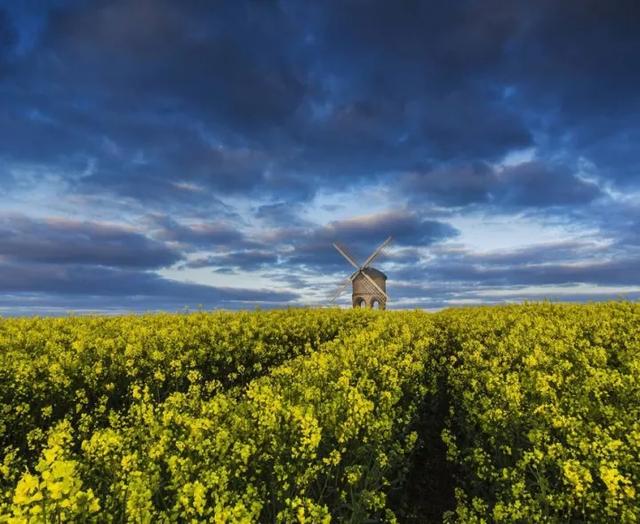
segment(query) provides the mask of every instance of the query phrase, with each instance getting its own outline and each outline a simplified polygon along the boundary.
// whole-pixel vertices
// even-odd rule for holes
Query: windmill
[[[337,243],[332,243],[336,250],[357,270],[343,283],[330,302],[333,304],[351,282],[352,285],[352,304],[354,308],[361,307],[367,307],[372,308],[377,305],[380,309],[385,309],[388,298],[386,291],[386,284],[387,276],[380,271],[369,266],[374,260],[391,241],[392,237],[388,237],[365,261],[362,265],[358,265],[354,258],[349,254],[345,247]]]

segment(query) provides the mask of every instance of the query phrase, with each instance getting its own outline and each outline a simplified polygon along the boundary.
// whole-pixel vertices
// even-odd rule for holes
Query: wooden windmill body
[[[385,309],[388,300],[388,296],[386,292],[386,284],[387,276],[382,272],[372,267],[371,264],[374,260],[391,241],[391,236],[382,243],[362,265],[358,265],[354,258],[349,254],[345,247],[337,243],[332,244],[340,253],[356,270],[345,282],[340,288],[333,298],[332,303],[336,300],[350,283],[352,284],[352,305],[354,308],[363,307]]]

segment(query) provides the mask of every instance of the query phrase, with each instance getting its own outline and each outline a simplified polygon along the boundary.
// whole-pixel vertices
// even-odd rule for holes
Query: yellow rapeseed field
[[[439,313],[314,309],[257,312],[168,314],[114,317],[0,319],[0,522],[426,522],[433,520],[452,522],[638,522],[640,515],[640,304],[625,302],[586,305],[532,304],[447,310]],[[442,486],[438,496],[424,486]],[[428,459],[440,453],[442,461]]]

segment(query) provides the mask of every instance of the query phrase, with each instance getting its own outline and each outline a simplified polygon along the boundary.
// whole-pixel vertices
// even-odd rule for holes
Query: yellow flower
[[[28,473],[25,473],[19,481],[16,487],[13,499],[13,503],[17,505],[27,505],[34,501],[41,500],[43,495],[37,491],[39,487],[39,482],[38,477]]]

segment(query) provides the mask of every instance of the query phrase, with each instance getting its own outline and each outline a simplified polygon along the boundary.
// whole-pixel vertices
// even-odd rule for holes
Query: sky
[[[423,1],[248,1],[209,2],[202,0],[0,0],[0,316],[199,309],[240,309],[325,305],[353,269],[330,244],[339,240],[362,262],[390,234],[394,240],[374,264],[388,275],[389,308],[426,308],[539,300],[588,301],[640,297],[640,8],[637,0]],[[348,291],[337,302],[350,305]]]

